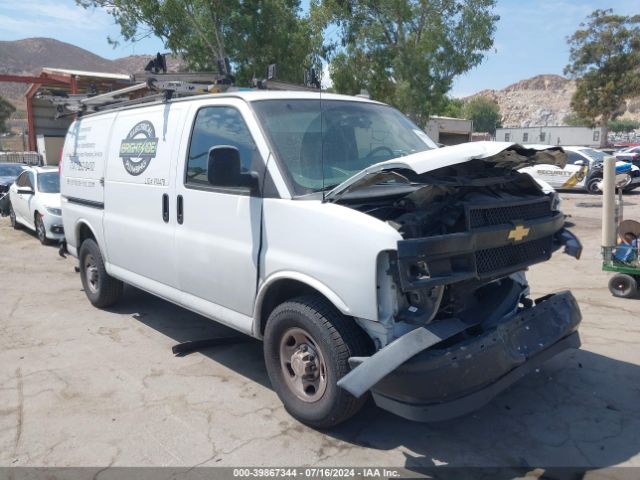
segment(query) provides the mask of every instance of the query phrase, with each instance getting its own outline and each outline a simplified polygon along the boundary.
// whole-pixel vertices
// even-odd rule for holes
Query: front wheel
[[[624,274],[616,274],[609,280],[609,290],[615,297],[626,298],[633,298],[637,293],[638,288],[636,278],[630,275]]]
[[[109,275],[106,271],[99,247],[95,241],[91,239],[87,239],[82,243],[79,253],[80,271],[81,279],[85,293],[92,304],[99,308],[106,308],[116,303],[122,295],[123,289],[123,283]]]
[[[329,428],[347,420],[359,410],[366,400],[366,395],[359,399],[337,386],[337,382],[350,371],[348,357],[368,355],[371,351],[371,341],[352,319],[344,316],[327,301],[320,296],[303,296],[284,303],[275,308],[269,317],[264,336],[264,353],[267,370],[273,387],[289,413],[301,422],[316,428]]]
[[[602,178],[597,177],[593,177],[588,180],[586,186],[587,191],[591,194],[601,194],[602,192],[600,188],[600,183],[602,182]]]
[[[36,231],[37,236],[39,240],[42,245],[48,245],[50,242],[46,235],[46,228],[44,224],[43,217],[41,214],[37,213],[36,212],[34,220]]]

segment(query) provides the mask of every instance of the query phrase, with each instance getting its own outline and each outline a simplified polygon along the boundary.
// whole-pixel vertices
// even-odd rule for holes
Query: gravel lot
[[[369,405],[352,422],[324,434],[306,427],[290,418],[271,389],[263,363],[261,345],[256,341],[207,349],[184,357],[173,357],[170,347],[179,342],[230,333],[220,325],[135,289],[128,288],[123,302],[107,312],[93,308],[84,296],[73,258],[61,259],[55,247],[41,247],[33,233],[12,230],[6,217],[0,221],[0,466],[223,466],[310,465],[418,467],[439,465],[464,466],[640,466],[640,302],[613,298],[606,287],[610,275],[600,270],[600,197],[564,192],[563,205],[586,249],[580,262],[558,252],[551,261],[533,268],[529,276],[534,296],[570,288],[578,298],[584,317],[581,329],[583,349],[563,354],[528,376],[473,415],[435,425],[408,422]],[[640,195],[627,196],[626,218],[640,218]]]

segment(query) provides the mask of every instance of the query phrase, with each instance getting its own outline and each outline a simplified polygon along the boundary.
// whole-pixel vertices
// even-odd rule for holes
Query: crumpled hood
[[[377,173],[406,169],[411,170],[420,175],[431,171],[477,159],[481,159],[493,163],[498,167],[505,167],[515,170],[534,164],[552,164],[563,168],[566,162],[566,155],[561,147],[547,146],[524,146],[509,142],[480,141],[472,142],[429,150],[389,160],[372,165],[349,178],[334,188],[325,195],[326,200],[334,199],[349,191],[372,184],[373,180],[370,176]],[[382,180],[377,176],[376,183]]]

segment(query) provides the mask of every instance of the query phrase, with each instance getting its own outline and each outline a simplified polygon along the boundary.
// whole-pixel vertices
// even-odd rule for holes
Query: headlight
[[[55,208],[45,207],[45,208],[51,215],[60,216],[61,216],[61,209],[59,208]]]

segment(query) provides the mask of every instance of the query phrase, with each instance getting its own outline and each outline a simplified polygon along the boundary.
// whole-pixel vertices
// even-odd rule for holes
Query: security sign
[[[152,123],[145,120],[135,125],[129,132],[126,137],[121,143],[119,154],[123,161],[124,168],[130,175],[137,176],[143,173],[147,168],[152,159],[155,158],[157,151],[158,139],[155,134],[155,130]]]

